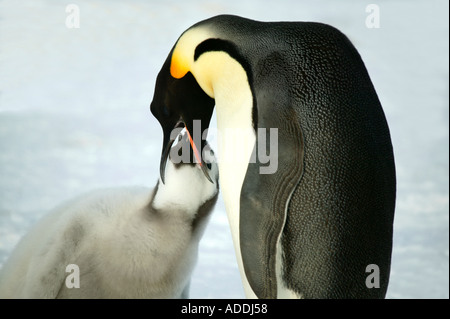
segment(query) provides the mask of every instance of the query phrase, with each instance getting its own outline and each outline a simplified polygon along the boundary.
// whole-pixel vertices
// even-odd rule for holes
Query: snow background
[[[449,151],[448,140],[449,84],[448,80],[449,34],[448,2],[444,0],[424,1],[376,1],[380,9],[380,28],[370,29],[365,26],[367,1],[301,1],[295,0],[261,1],[254,0],[194,1],[42,0],[2,0],[0,4],[0,265],[4,262],[19,239],[39,217],[62,201],[96,188],[129,185],[153,186],[158,178],[162,133],[159,124],[149,111],[156,76],[169,51],[181,33],[192,24],[214,15],[225,13],[235,14],[262,21],[318,21],[336,26],[349,37],[362,55],[385,111],[390,126],[396,159],[398,190],[391,278],[387,298],[449,298]],[[223,203],[220,199],[200,246],[199,262],[192,278],[191,298],[244,298]],[[67,14],[64,9],[70,2],[80,7],[80,29],[68,29],[65,24]]]

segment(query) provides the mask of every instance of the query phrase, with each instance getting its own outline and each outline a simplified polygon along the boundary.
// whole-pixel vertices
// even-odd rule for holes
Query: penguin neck
[[[215,99],[219,140],[218,139],[219,157],[219,168],[221,181],[227,180],[230,175],[225,175],[224,168],[232,169],[231,175],[235,181],[239,175],[239,192],[244,178],[256,138],[252,121],[253,98],[246,72],[242,65],[225,52],[221,51],[211,51],[201,55],[193,65],[192,72],[200,86],[210,97]],[[223,187],[228,185],[221,184],[223,191],[227,192],[231,187]]]
[[[200,86],[211,98],[215,99],[217,119],[218,132],[220,136],[226,137],[219,140],[219,148],[227,148],[225,149],[240,147],[239,152],[234,152],[231,154],[220,154],[223,156],[232,157],[235,162],[241,162],[247,167],[256,137],[253,127],[252,111],[253,107],[253,98],[246,72],[240,63],[235,60],[225,52],[219,51],[213,51],[202,54],[194,64],[192,70],[193,74]],[[238,134],[238,139],[233,138]],[[219,161],[223,163],[223,158]]]
[[[246,71],[239,63],[224,52],[217,51],[204,53],[196,63],[193,73],[202,89],[211,97],[215,99],[218,131],[218,158],[220,178],[220,185],[231,230],[237,260],[247,297],[255,297],[245,277],[240,249],[239,229],[240,195],[246,172],[256,140],[256,136],[253,126],[252,120],[253,98]]]
[[[242,65],[225,52],[221,51],[212,51],[202,54],[194,64],[192,72],[202,89],[211,97],[215,99],[216,107],[218,134],[218,146],[220,181],[229,217],[235,218],[239,216],[230,216],[231,212],[239,214],[239,198],[240,192],[256,138],[252,123],[253,98],[246,72]]]
[[[182,165],[177,168],[168,160],[166,168],[166,184],[162,183],[160,178],[151,203],[154,209],[165,211],[172,215],[181,214],[186,218],[193,220],[200,206],[204,204],[208,200],[214,197],[218,190],[216,182],[213,184],[206,181],[200,169],[196,166]],[[189,181],[190,185],[195,185],[194,189],[187,189],[187,185],[181,181]]]

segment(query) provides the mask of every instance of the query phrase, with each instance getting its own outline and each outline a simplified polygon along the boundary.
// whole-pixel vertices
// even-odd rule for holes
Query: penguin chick
[[[61,205],[38,222],[20,242],[0,272],[0,298],[188,298],[190,278],[197,259],[198,244],[218,196],[218,169],[215,161],[207,165],[212,182],[208,181],[196,164],[174,164],[170,158],[167,164],[165,184],[160,180],[153,189],[135,187],[111,189],[92,192]],[[189,143],[185,137],[180,143]]]

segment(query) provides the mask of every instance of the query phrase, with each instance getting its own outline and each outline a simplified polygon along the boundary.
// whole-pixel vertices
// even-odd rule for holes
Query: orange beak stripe
[[[202,163],[200,154],[189,132],[186,127],[186,131],[188,135],[189,140],[193,150],[195,158],[200,166],[204,165]]]

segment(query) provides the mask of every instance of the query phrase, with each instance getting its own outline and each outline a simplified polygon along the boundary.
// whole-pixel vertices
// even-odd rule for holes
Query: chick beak
[[[209,174],[207,166],[203,159],[201,155],[201,151],[206,143],[202,140],[200,143],[200,150],[197,146],[193,139],[189,129],[183,121],[179,120],[175,125],[175,126],[169,129],[165,129],[163,133],[163,148],[161,156],[160,167],[160,176],[164,185],[165,181],[165,170],[168,157],[172,146],[177,136],[181,133],[183,126],[186,130],[192,150],[194,155],[195,161],[199,166],[207,179],[212,183],[213,182]]]
[[[175,134],[174,130],[178,128],[180,133],[181,131],[184,126],[183,122],[179,121],[172,127],[170,126],[165,129],[163,129],[163,147],[160,162],[160,177],[164,185],[165,183],[165,171],[167,160],[169,156],[170,150],[178,134]]]

